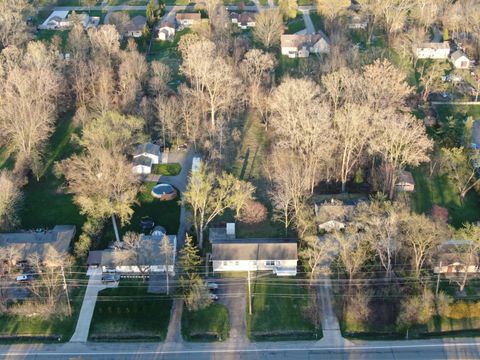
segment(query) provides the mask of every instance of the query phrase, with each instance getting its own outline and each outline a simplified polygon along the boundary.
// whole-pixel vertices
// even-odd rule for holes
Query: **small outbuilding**
[[[455,68],[460,69],[466,69],[470,68],[471,62],[470,60],[464,52],[460,50],[458,50],[451,54],[450,59],[451,62]]]
[[[396,191],[399,192],[413,192],[415,189],[415,182],[411,172],[403,170],[398,173],[397,180],[395,184]]]

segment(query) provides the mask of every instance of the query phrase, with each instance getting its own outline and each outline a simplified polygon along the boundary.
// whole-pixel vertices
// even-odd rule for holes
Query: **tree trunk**
[[[346,193],[346,181],[344,180],[342,180],[341,188],[341,192],[344,193]]]
[[[112,222],[114,230],[116,241],[120,242],[121,241],[115,218],[115,216],[113,213],[111,217],[112,218]]]
[[[211,121],[211,128],[214,129],[215,129],[215,108],[212,102],[211,104],[211,117],[210,115]]]

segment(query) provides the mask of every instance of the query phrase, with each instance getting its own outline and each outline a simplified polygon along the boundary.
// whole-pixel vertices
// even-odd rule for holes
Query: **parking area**
[[[237,342],[249,342],[248,338],[246,334],[246,316],[247,294],[247,286],[245,278],[225,278],[223,279],[216,279],[211,281],[216,282],[219,286],[216,292],[219,298],[218,302],[226,306],[229,312],[230,326],[230,333],[229,340]]]

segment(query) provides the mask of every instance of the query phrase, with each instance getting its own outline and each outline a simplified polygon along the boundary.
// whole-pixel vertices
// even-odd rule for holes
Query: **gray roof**
[[[327,43],[329,43],[328,39],[327,39],[321,34],[282,34],[281,37],[281,48],[287,47],[291,47],[300,48],[304,46],[312,46],[316,44],[316,43],[323,38]]]
[[[466,54],[462,51],[460,50],[458,50],[454,52],[451,55],[451,60],[454,61],[455,61],[464,56],[468,58]]]
[[[143,166],[152,166],[152,159],[149,157],[141,155],[134,158],[133,161],[134,166],[142,165]]]
[[[146,24],[146,17],[144,16],[139,15],[132,18],[128,24],[127,22],[126,28],[125,26],[127,32],[136,31],[143,31],[144,28]]]
[[[133,154],[135,156],[143,154],[150,154],[159,156],[160,154],[160,146],[152,143],[145,143],[137,146]]]
[[[258,238],[251,238],[247,239],[223,240],[216,240],[212,244],[212,260],[222,261],[235,260],[297,260],[297,243],[296,239],[280,239]]]
[[[47,253],[50,247],[52,247],[61,254],[67,254],[69,249],[70,244],[75,234],[76,229],[74,225],[56,225],[53,229],[39,232],[34,231],[13,233],[0,233],[0,246],[4,247],[9,246],[14,246],[20,254],[22,259],[27,259],[31,254],[37,253],[41,258]]]

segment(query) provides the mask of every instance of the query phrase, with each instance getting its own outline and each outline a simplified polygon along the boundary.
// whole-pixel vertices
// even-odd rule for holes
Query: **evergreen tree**
[[[196,273],[198,268],[202,264],[202,260],[198,252],[198,248],[194,245],[193,240],[191,236],[187,235],[185,241],[185,246],[181,249],[180,254],[180,263],[182,267],[184,272],[192,279],[192,275]]]

